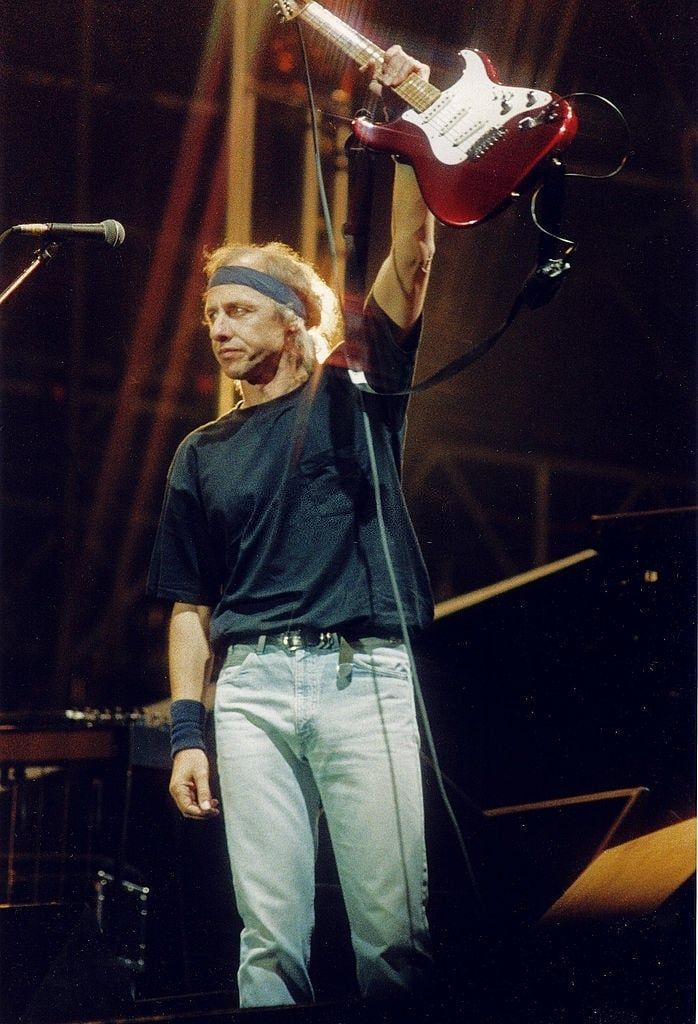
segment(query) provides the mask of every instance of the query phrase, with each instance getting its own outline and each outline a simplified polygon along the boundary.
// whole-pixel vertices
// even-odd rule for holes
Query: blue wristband
[[[204,731],[206,713],[204,705],[200,701],[187,699],[180,699],[172,702],[171,707],[171,725],[170,734],[172,759],[180,750],[196,748],[206,750]]]

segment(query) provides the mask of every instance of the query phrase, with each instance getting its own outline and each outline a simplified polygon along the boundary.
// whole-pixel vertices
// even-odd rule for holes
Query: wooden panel
[[[54,763],[95,759],[110,758],[116,755],[115,737],[113,730],[43,730],[27,731],[16,729],[0,728],[0,763],[25,764]]]
[[[696,819],[692,818],[685,821],[639,837],[631,841],[609,849],[596,858],[561,897],[544,915],[543,921],[553,921],[571,918],[596,918],[617,915],[633,915],[650,912],[658,907],[696,871]]]

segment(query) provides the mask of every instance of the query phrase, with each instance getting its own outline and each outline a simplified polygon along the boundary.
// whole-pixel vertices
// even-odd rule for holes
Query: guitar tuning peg
[[[296,9],[299,5],[289,3],[288,0],[275,0],[273,7],[280,22],[284,23],[292,21],[301,11]]]

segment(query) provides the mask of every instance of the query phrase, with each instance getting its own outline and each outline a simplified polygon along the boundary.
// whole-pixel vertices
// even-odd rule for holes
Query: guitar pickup
[[[452,144],[454,148],[460,147],[479,132],[486,126],[486,122],[483,118],[470,125],[452,140]]]
[[[438,133],[441,137],[445,136],[450,132],[465,118],[470,115],[471,107],[464,107],[456,112],[443,126]]]

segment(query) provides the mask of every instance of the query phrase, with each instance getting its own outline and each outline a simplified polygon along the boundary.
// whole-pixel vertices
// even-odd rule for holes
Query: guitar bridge
[[[480,158],[495,145],[498,141],[504,137],[506,133],[504,129],[496,127],[490,129],[473,144],[466,152],[466,159],[476,160]]]

